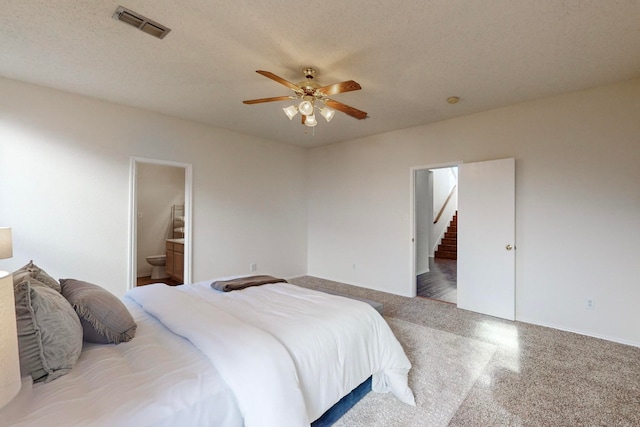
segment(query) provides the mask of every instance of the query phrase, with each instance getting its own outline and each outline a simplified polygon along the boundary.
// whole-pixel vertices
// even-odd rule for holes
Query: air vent
[[[115,19],[133,26],[146,33],[160,39],[162,39],[172,30],[135,12],[121,6],[119,6],[116,10],[112,17]]]

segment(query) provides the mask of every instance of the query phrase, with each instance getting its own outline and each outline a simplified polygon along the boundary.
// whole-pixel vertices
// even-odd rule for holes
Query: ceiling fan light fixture
[[[299,104],[298,109],[303,115],[308,116],[313,114],[314,107],[312,102],[308,100],[304,100]]]
[[[356,82],[351,80],[324,86],[314,82],[316,71],[311,67],[303,69],[305,81],[294,84],[268,71],[256,70],[257,73],[293,90],[294,95],[245,100],[243,104],[257,104],[278,101],[292,101],[296,103],[282,109],[290,121],[297,113],[301,113],[301,124],[314,128],[318,120],[315,114],[316,107],[326,122],[330,122],[338,111],[346,114],[356,119],[361,120],[368,117],[367,113],[332,99],[333,95],[359,90],[361,86]]]
[[[304,124],[309,127],[313,127],[317,125],[317,121],[314,114],[310,114],[312,115],[306,115],[305,123]]]
[[[330,122],[333,118],[335,115],[335,110],[331,109],[327,107],[323,107],[325,108],[321,108],[320,111],[321,115],[325,118],[327,122]]]
[[[283,110],[289,119],[292,120],[294,116],[298,113],[298,109],[295,105],[291,105],[291,106],[283,108]]]

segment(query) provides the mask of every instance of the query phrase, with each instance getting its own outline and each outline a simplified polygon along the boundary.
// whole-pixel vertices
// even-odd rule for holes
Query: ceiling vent
[[[115,19],[133,26],[144,32],[157,38],[162,39],[172,30],[135,12],[121,6],[119,6],[116,10],[112,17]]]

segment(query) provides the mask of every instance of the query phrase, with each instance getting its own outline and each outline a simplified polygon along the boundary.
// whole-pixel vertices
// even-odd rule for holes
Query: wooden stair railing
[[[440,210],[437,215],[433,223],[436,224],[439,220],[443,213],[448,203],[452,197],[457,187],[458,186],[454,185],[451,190],[448,196]]]

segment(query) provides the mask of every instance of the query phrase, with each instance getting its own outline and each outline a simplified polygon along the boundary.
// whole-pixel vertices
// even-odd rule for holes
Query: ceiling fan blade
[[[323,103],[329,107],[347,114],[357,119],[364,119],[367,117],[367,113],[347,105],[331,99],[325,99]]]
[[[286,100],[295,99],[295,97],[291,96],[278,96],[280,97],[263,98],[259,99],[247,100],[243,101],[244,104],[253,104],[269,102]]]
[[[361,86],[356,82],[352,80],[326,86],[318,88],[317,91],[321,93],[325,96],[330,96],[342,93],[361,89]]]
[[[281,84],[288,87],[294,91],[298,91],[302,90],[300,87],[274,74],[270,72],[261,70],[257,70],[256,72]]]

